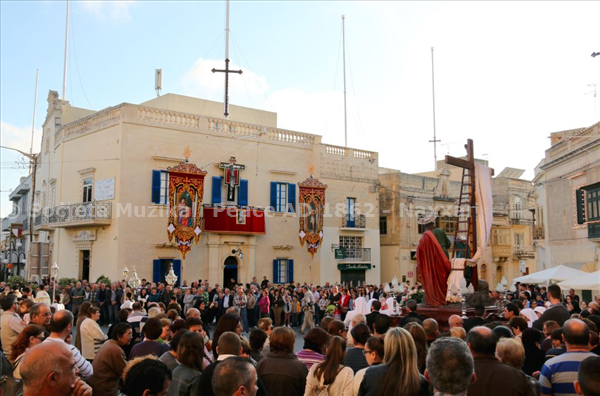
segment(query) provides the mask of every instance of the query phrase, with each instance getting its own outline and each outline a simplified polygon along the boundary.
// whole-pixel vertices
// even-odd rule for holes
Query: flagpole
[[[67,0],[66,17],[66,23],[65,44],[64,63],[63,76],[63,80],[62,95],[61,100],[63,101],[65,100],[66,92],[66,81],[67,71],[68,49],[68,44],[69,22],[69,0]]]

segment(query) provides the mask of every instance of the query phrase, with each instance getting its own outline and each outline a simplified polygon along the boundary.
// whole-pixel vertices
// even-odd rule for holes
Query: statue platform
[[[440,333],[448,331],[449,327],[448,320],[450,316],[455,315],[462,316],[462,311],[461,304],[457,304],[445,305],[446,306],[433,307],[425,305],[418,305],[417,314],[424,318],[434,318],[438,323]],[[485,317],[491,321],[496,321],[500,319],[499,316],[501,313],[496,306],[486,306],[485,311]],[[401,319],[408,314],[408,310],[406,307],[402,307],[402,315],[400,316],[391,315],[392,327],[398,327]],[[466,307],[466,317],[475,317],[474,308]]]

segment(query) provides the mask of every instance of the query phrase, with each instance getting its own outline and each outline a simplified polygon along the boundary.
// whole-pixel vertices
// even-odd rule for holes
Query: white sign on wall
[[[95,200],[99,201],[106,200],[114,199],[115,179],[113,176],[113,178],[105,179],[96,181],[95,186]]]
[[[526,272],[527,265],[527,261],[525,260],[519,260],[519,266],[521,274]]]

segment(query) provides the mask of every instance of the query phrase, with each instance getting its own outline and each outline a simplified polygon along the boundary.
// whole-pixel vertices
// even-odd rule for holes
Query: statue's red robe
[[[422,281],[425,293],[425,301],[427,305],[435,307],[446,304],[447,282],[451,269],[451,265],[447,255],[435,236],[431,231],[426,231],[421,238],[417,248],[417,268]]]

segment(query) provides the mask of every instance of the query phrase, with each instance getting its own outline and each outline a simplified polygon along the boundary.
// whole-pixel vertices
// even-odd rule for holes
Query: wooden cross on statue
[[[235,202],[235,187],[239,185],[240,179],[240,170],[245,170],[245,165],[236,164],[236,158],[231,156],[229,162],[222,162],[219,164],[219,168],[224,169],[224,184],[228,187],[227,194],[227,201],[231,202]]]
[[[459,206],[459,215],[455,234],[454,249],[454,254],[456,254],[456,243],[459,233],[466,231],[460,231],[460,223],[467,223],[468,227],[466,233],[464,258],[472,258],[477,250],[477,213],[475,187],[475,162],[473,140],[469,138],[465,146],[467,153],[466,159],[458,158],[446,155],[445,159],[445,163],[461,168],[463,168],[463,173],[460,196],[458,204]],[[478,288],[478,281],[477,266],[473,266],[471,270],[471,278],[466,280],[471,282],[476,291]],[[463,208],[467,204],[469,208],[469,213],[463,212]],[[467,186],[467,193],[463,190]],[[468,217],[468,220],[463,220],[464,217]]]

